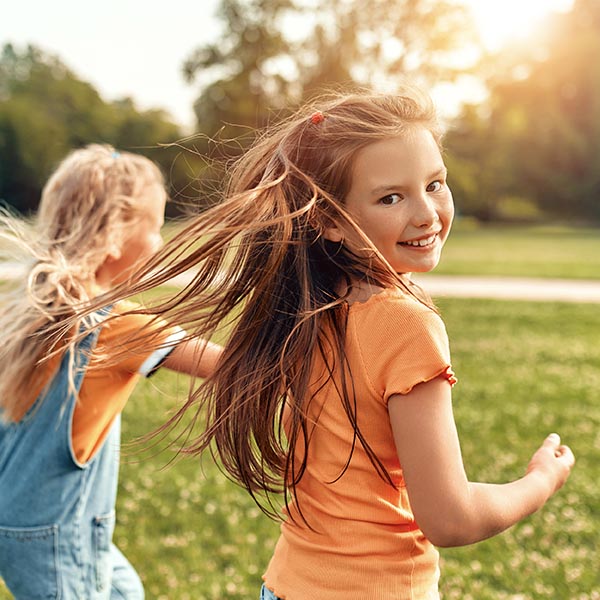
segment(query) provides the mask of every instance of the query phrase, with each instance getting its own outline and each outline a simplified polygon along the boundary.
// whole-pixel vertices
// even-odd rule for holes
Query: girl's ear
[[[336,224],[334,220],[328,217],[325,217],[325,222],[323,225],[323,236],[327,241],[332,242],[339,244],[344,241],[344,232],[340,226]]]
[[[324,228],[323,233],[323,237],[327,240],[336,243],[340,243],[344,241],[344,234],[340,228],[332,224],[331,226]]]
[[[122,256],[122,249],[119,245],[115,244],[111,244],[107,253],[106,257],[105,262],[112,261],[118,261]]]

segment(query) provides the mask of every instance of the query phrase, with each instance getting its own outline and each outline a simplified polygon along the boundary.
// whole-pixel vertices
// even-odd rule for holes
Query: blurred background
[[[578,296],[576,280],[600,280],[600,0],[273,0],[103,0],[102,4],[68,0],[19,0],[0,9],[0,200],[26,215],[35,211],[45,179],[69,150],[98,140],[147,155],[160,163],[171,185],[171,217],[210,202],[224,175],[225,161],[238,155],[253,138],[256,128],[276,122],[299,104],[326,89],[367,85],[393,92],[407,76],[430,90],[446,123],[446,162],[459,216],[436,274],[547,278],[571,292],[573,302],[513,301],[483,298],[436,298],[452,340],[453,365],[461,380],[455,394],[455,414],[470,479],[496,482],[518,478],[531,453],[550,431],[558,431],[573,448],[578,463],[567,486],[544,509],[502,535],[468,548],[442,549],[441,596],[446,600],[600,600],[600,548],[598,544],[600,437],[600,310]],[[188,392],[188,380],[164,371],[138,385],[123,419],[123,456],[115,541],[141,573],[149,600],[248,600],[256,597],[278,533],[278,524],[266,518],[243,490],[227,480],[211,458],[176,460],[182,440],[174,436],[155,444],[131,442],[160,427]],[[12,598],[0,580],[0,600]]]
[[[595,0],[205,0],[201,2],[173,0],[167,4],[106,0],[101,6],[62,0],[46,3],[23,0],[4,9],[0,25],[0,199],[26,215],[36,209],[42,185],[56,164],[70,149],[98,140],[147,155],[160,163],[170,179],[174,215],[184,204],[202,206],[221,179],[221,159],[234,157],[252,140],[254,129],[276,121],[300,103],[325,89],[366,85],[392,92],[406,76],[430,89],[448,126],[446,143],[450,180],[459,214],[483,222],[536,222],[559,221],[588,225],[600,220],[600,66],[595,58],[600,54],[600,3]]]

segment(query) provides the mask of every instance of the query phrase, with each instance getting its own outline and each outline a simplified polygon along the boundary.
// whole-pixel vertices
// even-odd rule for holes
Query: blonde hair
[[[157,166],[147,158],[133,153],[119,152],[107,145],[94,144],[71,152],[60,164],[45,184],[35,222],[29,223],[3,210],[0,214],[0,258],[17,262],[22,269],[22,276],[15,281],[4,282],[0,290],[0,362],[2,369],[0,380],[0,417],[9,421],[19,420],[34,399],[30,397],[31,390],[43,384],[41,370],[35,368],[51,351],[63,351],[74,343],[75,335],[84,320],[76,318],[67,331],[57,329],[57,323],[73,317],[75,305],[90,300],[94,295],[95,275],[116,245],[119,249],[127,233],[127,224],[136,219],[143,200],[142,193],[146,186],[156,183],[164,184],[163,176]]]

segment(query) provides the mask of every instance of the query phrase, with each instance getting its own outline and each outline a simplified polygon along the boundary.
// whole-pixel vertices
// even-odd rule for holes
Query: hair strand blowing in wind
[[[363,444],[380,476],[390,479],[358,427],[351,379],[345,372],[344,346],[347,299],[353,281],[368,280],[383,287],[400,286],[413,293],[369,241],[344,209],[354,155],[373,141],[401,135],[415,123],[429,128],[439,143],[441,134],[430,98],[409,87],[396,95],[356,94],[323,98],[260,137],[233,167],[223,202],[199,215],[146,264],[136,281],[126,287],[129,295],[155,287],[192,268],[196,270],[190,282],[173,297],[148,310],[184,325],[190,334],[209,338],[226,325],[228,332],[224,352],[215,374],[200,384],[164,428],[176,426],[191,409],[193,416],[187,425],[189,442],[183,451],[196,454],[208,449],[217,455],[227,474],[247,489],[266,513],[278,514],[270,499],[270,493],[292,492],[304,472],[311,431],[304,415],[312,397],[309,388],[312,360],[317,352],[325,357],[330,378],[337,369],[342,375],[342,386],[338,391],[357,443]],[[322,232],[333,223],[353,230],[364,242],[364,252],[352,252],[344,245],[326,240]],[[301,439],[305,449],[301,457],[296,449]],[[282,431],[284,418],[289,425],[287,438]],[[256,496],[266,492],[267,506]],[[201,431],[191,433],[197,423]]]

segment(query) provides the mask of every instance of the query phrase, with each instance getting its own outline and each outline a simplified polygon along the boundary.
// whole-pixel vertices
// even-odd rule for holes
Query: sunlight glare
[[[463,0],[472,12],[475,23],[479,30],[483,44],[490,50],[498,50],[512,40],[525,38],[541,25],[546,17],[555,12],[565,12],[571,9],[574,0]]]

